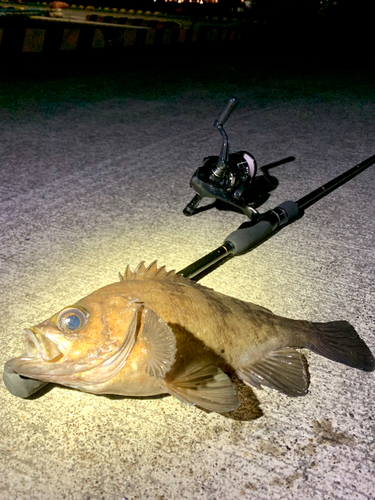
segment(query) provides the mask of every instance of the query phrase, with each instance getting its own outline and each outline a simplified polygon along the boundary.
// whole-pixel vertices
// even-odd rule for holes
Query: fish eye
[[[87,314],[82,310],[78,308],[71,307],[61,312],[57,318],[56,325],[62,332],[66,333],[70,333],[75,332],[79,330],[84,327],[87,321]]]

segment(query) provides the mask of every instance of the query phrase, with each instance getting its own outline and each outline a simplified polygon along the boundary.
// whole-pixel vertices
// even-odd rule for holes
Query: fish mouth
[[[6,362],[4,366],[4,374],[6,373],[8,377],[16,375],[22,378],[41,380],[47,382],[58,382],[59,377],[72,374],[76,371],[80,371],[76,364],[71,362],[66,362],[65,356],[57,338],[56,342],[52,339],[45,335],[37,327],[34,327],[23,330],[22,339],[25,351],[22,355],[11,359]]]
[[[63,354],[56,344],[51,340],[45,337],[37,327],[34,327],[29,329],[25,329],[22,335],[22,339],[25,351],[21,356],[8,360],[4,366],[4,373],[12,374],[16,374],[22,377],[38,379],[42,376],[44,380],[49,371],[58,369],[59,361],[63,358]]]
[[[51,362],[52,361],[57,361],[62,355],[62,353],[56,344],[51,340],[42,335],[42,333],[35,327],[30,329],[25,329],[23,332],[22,339],[25,350],[26,356],[32,359],[38,359]]]
[[[75,388],[80,388],[87,385],[93,385],[105,382],[114,376],[122,367],[125,363],[129,352],[127,338],[118,348],[112,349],[103,356],[91,357],[83,357],[77,360],[70,360],[64,350],[66,346],[62,339],[49,337],[48,331],[45,335],[37,326],[23,331],[22,339],[25,351],[21,356],[8,360],[3,367],[8,378],[17,375],[22,378],[33,379],[48,382],[53,382]]]

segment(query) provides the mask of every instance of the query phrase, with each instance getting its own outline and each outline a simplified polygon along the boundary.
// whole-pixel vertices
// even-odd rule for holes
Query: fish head
[[[47,382],[52,382],[88,391],[88,386],[95,384],[102,384],[114,376],[124,365],[135,343],[142,317],[142,303],[136,299],[125,296],[109,285],[67,307],[35,326],[25,329],[22,336],[25,352],[22,356],[9,360],[4,367],[6,371],[30,378]]]
[[[124,339],[130,322],[137,307],[135,301],[113,293],[95,293],[61,310],[50,318],[31,328],[24,331],[23,341],[27,355],[38,354],[47,362],[56,361],[62,356],[67,360],[78,364],[87,363],[104,357],[115,350]]]

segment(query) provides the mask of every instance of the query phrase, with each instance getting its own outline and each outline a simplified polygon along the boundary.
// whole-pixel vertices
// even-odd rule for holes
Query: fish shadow
[[[162,394],[150,396],[128,396],[124,395],[106,394],[97,395],[97,396],[107,398],[105,399],[114,400],[142,400],[146,401],[151,400],[156,400],[171,396],[168,394]]]
[[[238,397],[241,403],[238,409],[229,412],[221,413],[222,416],[229,419],[237,421],[253,421],[263,416],[263,412],[259,405],[259,401],[250,387],[244,385],[241,381],[237,379],[238,386],[231,376],[232,381],[236,387]],[[134,397],[115,395],[103,395],[99,396],[111,400],[156,400],[173,397],[172,395],[167,394],[148,397]],[[208,414],[213,413],[207,410],[198,406],[196,407],[202,412]]]
[[[64,390],[69,391],[82,392],[77,389],[67,386],[54,383],[48,383],[47,385],[40,389],[35,393],[27,397],[26,400],[36,400],[44,396],[54,389],[55,387],[59,388],[63,388]],[[137,397],[121,395],[107,394],[98,394],[90,393],[96,397],[101,397],[112,400],[133,400],[131,399],[140,400],[151,400],[164,398],[169,396],[169,394],[162,394],[153,396]]]
[[[243,383],[235,374],[232,374],[227,376],[229,376],[236,389],[238,398],[240,402],[240,406],[236,409],[230,412],[222,413],[223,416],[229,419],[240,421],[252,421],[257,419],[263,416],[263,412],[260,407],[260,403],[252,389],[248,386]]]
[[[263,416],[263,412],[260,406],[260,404],[256,396],[251,388],[240,381],[235,374],[229,376],[236,389],[238,398],[240,402],[240,406],[235,410],[229,412],[221,413],[222,416],[226,418],[238,421],[253,421]],[[157,400],[174,397],[168,394],[163,394],[159,395],[146,397],[136,397],[116,395],[103,395],[99,396],[111,400]],[[208,410],[197,406],[198,409],[204,413],[213,413]]]
[[[36,400],[44,396],[50,392],[54,387],[62,387],[66,388],[67,387],[56,384],[52,383],[48,383],[48,384],[44,386],[36,392],[24,399],[29,400]]]
[[[238,398],[241,404],[237,409],[230,412],[220,414],[226,418],[239,421],[250,421],[255,420],[264,415],[259,405],[259,402],[252,389],[244,384],[234,375],[229,375],[236,389]],[[102,397],[106,399],[114,401],[121,400],[158,400],[171,397],[169,394],[165,394],[143,397],[137,397],[106,394],[108,395],[94,395],[97,397]],[[30,400],[36,400],[46,395],[55,387],[62,387],[68,391],[76,391],[76,389],[71,388],[57,384],[50,383],[34,394],[25,399]],[[212,412],[199,407],[200,410],[205,413],[210,413]]]

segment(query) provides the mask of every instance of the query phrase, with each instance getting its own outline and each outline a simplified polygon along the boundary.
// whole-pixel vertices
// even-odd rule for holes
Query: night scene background
[[[89,4],[30,3],[24,1],[0,3],[0,364],[23,353],[22,332],[102,286],[115,282],[128,263],[133,270],[141,260],[180,270],[221,245],[227,236],[248,219],[236,207],[202,200],[202,210],[188,218],[182,212],[194,194],[189,180],[204,158],[220,153],[221,136],[212,125],[232,95],[241,101],[225,124],[232,151],[247,150],[257,159],[259,186],[269,183],[262,197],[254,192],[261,214],[286,200],[296,200],[374,154],[374,81],[371,20],[366,1],[282,1],[154,2],[138,0],[90,0]],[[27,399],[18,398],[0,385],[0,499],[9,500],[240,499],[368,500],[374,497],[373,424],[374,376],[328,360],[306,350],[310,374],[309,394],[295,399],[269,389],[238,389],[243,405],[229,414],[210,413],[169,396],[146,399],[98,396],[51,384]],[[281,316],[318,322],[347,320],[374,352],[374,170],[372,166],[306,210],[304,216],[246,254],[227,261],[200,281],[209,288],[263,306]]]

